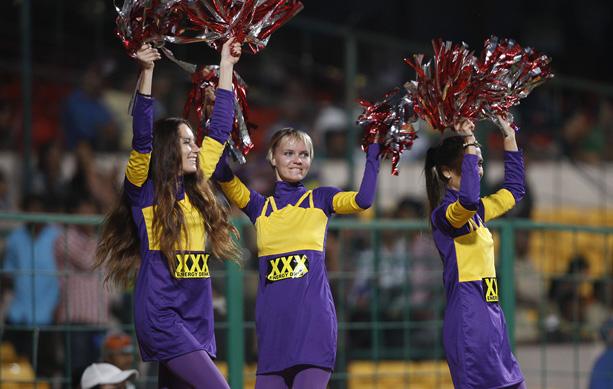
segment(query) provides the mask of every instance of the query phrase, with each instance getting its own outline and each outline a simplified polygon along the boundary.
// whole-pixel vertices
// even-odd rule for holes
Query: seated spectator
[[[38,328],[32,330],[32,326],[44,326],[53,324],[53,315],[58,302],[59,292],[59,285],[53,247],[59,234],[59,229],[54,225],[36,222],[29,222],[12,231],[7,237],[3,268],[3,283],[8,283],[8,298],[3,300],[8,302],[6,324],[13,327],[4,331],[5,339],[12,343],[17,353],[28,358],[33,366],[34,350],[38,350],[38,364],[41,375],[51,374],[54,367],[55,353],[54,334],[47,331],[41,331],[39,337],[35,337]],[[44,197],[30,193],[22,199],[21,210],[26,213],[46,212]],[[34,339],[38,339],[38,344],[34,344]]]
[[[599,124],[598,119],[598,104],[592,99],[588,98],[587,102],[580,104],[570,116],[566,120],[561,130],[561,147],[563,154],[573,161],[578,161],[590,163],[598,163],[601,159],[604,148],[604,136],[602,128]]]
[[[64,136],[68,150],[72,150],[81,142],[89,143],[95,150],[104,151],[116,151],[119,147],[119,139],[115,122],[111,112],[103,102],[102,97],[104,86],[103,72],[99,64],[95,63],[87,68],[82,76],[80,85],[68,96],[64,104],[63,118]]]
[[[95,155],[90,144],[82,142],[77,145],[75,150],[76,164],[76,171],[69,184],[70,193],[74,195],[91,197],[101,209],[96,210],[103,213],[109,210],[115,203],[119,193],[117,176],[118,178],[117,167],[108,171],[104,171],[97,165]]]
[[[14,122],[14,109],[11,104],[8,100],[4,98],[0,98],[0,150],[8,150],[14,147],[14,141],[16,132]]]
[[[13,205],[10,190],[10,184],[5,171],[0,169],[0,211],[8,212],[13,210]]]
[[[586,323],[587,316],[586,314],[592,299],[592,286],[587,280],[589,269],[589,264],[585,257],[579,254],[574,257],[569,263],[566,272],[561,276],[552,279],[549,290],[549,299],[557,309],[558,316],[555,322],[559,324],[559,328],[548,328],[552,335],[557,336],[562,340],[570,339],[573,335],[574,325],[581,325]]]
[[[126,389],[130,379],[138,377],[138,373],[135,369],[126,370],[122,370],[112,364],[104,363],[95,363],[88,366],[84,371],[81,377],[80,383],[82,389]]]
[[[132,338],[128,335],[122,332],[115,332],[107,335],[102,346],[102,358],[103,362],[112,364],[123,370],[128,370],[134,366],[134,351],[135,351]]]
[[[110,296],[108,290],[103,284],[103,276],[97,272],[92,271],[97,242],[95,226],[91,225],[73,225],[66,227],[57,240],[54,248],[58,269],[62,271],[60,282],[61,289],[60,298],[56,314],[58,323],[91,327],[78,331],[71,332],[65,344],[69,345],[72,367],[86,366],[100,358],[99,340],[103,337],[103,331],[99,327],[108,323],[110,308]],[[74,196],[67,208],[68,213],[80,215],[96,215],[97,207],[91,198],[84,196]]]
[[[44,144],[38,149],[36,168],[33,172],[31,180],[33,191],[37,193],[45,193],[46,200],[52,209],[59,211],[63,205],[70,190],[67,178],[63,175],[62,166],[64,155],[63,147],[58,139]]]

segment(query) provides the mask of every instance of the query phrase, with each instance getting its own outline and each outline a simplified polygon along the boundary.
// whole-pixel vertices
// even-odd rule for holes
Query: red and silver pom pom
[[[497,123],[496,116],[499,115],[504,119],[512,121],[512,117],[508,113],[511,107],[519,104],[520,100],[526,97],[536,87],[540,85],[548,79],[553,77],[550,67],[551,60],[548,56],[536,53],[531,47],[523,48],[510,38],[500,41],[497,37],[493,36],[485,41],[483,50],[476,64],[474,77],[476,86],[479,90],[481,102],[481,117],[487,118]],[[511,125],[516,128],[515,124]]]
[[[447,127],[452,127],[460,118],[475,118],[479,112],[479,102],[477,92],[472,86],[476,58],[464,43],[456,44],[438,39],[433,41],[434,58],[423,64],[424,54],[414,55],[413,60],[409,59],[403,60],[416,70],[416,80],[409,83],[407,87],[411,93],[414,103],[414,109],[418,116],[429,123],[433,129],[444,131]]]
[[[246,43],[252,53],[256,53],[266,46],[271,34],[302,10],[303,6],[301,2],[296,0],[203,0],[195,1],[183,1],[182,5],[189,19],[189,29],[195,33],[190,41],[205,41],[212,47],[219,50],[226,40],[233,36],[240,42]]]
[[[370,144],[377,143],[382,144],[382,154],[387,158],[392,160],[392,175],[398,175],[398,165],[402,152],[411,148],[417,135],[413,125],[417,118],[413,109],[413,102],[410,95],[405,88],[396,88],[386,94],[383,100],[373,103],[366,101],[359,101],[364,110],[357,120],[357,124],[363,127],[364,133],[362,140],[362,148],[365,152]]]
[[[116,20],[118,36],[131,54],[135,53],[143,43],[151,42],[156,46],[161,46],[165,42],[180,44],[199,42],[205,42],[215,49],[221,49],[223,43],[233,36],[240,42],[247,44],[250,51],[256,53],[266,46],[271,34],[302,10],[303,6],[301,2],[296,0],[125,0],[121,9],[117,7],[118,16]]]
[[[188,117],[192,109],[195,111],[199,123],[197,133],[198,144],[201,143],[206,131],[211,114],[215,98],[214,92],[218,86],[219,78],[219,66],[215,65],[209,65],[207,66],[199,66],[192,74],[192,88],[189,93],[188,98],[184,106],[184,117]],[[245,157],[253,147],[250,134],[256,126],[248,121],[248,108],[246,96],[247,85],[235,71],[233,77],[233,90],[235,97],[235,110],[234,121],[230,141],[229,139],[230,150],[235,160],[241,163],[246,163]]]
[[[413,60],[405,59],[405,62],[416,70],[416,80],[408,84],[414,103],[414,109],[418,116],[426,121],[435,129],[443,131],[447,128],[451,128],[462,118],[477,120],[488,119],[498,124],[497,116],[512,121],[509,109],[527,96],[535,87],[540,85],[547,79],[553,77],[550,68],[551,59],[545,55],[538,54],[529,47],[523,48],[512,40],[492,37],[485,41],[484,48],[478,59],[465,44],[454,44],[448,41],[433,40],[434,57],[424,65],[422,54],[415,55]]]
[[[134,55],[144,43],[149,43],[157,47],[162,46],[167,37],[181,34],[181,26],[185,18],[184,12],[180,6],[183,0],[125,0],[121,8],[115,7],[118,14],[116,21],[116,34],[121,39],[124,46],[131,55]]]

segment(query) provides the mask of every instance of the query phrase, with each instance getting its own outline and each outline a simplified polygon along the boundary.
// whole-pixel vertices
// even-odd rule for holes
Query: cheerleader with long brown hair
[[[231,238],[239,233],[230,223],[226,209],[217,202],[209,179],[221,155],[232,126],[234,115],[234,99],[232,89],[233,68],[240,56],[240,45],[230,38],[222,47],[219,84],[208,133],[200,148],[195,142],[195,136],[188,122],[179,118],[165,118],[153,124],[153,99],[151,95],[154,64],[160,57],[158,50],[144,44],[135,56],[142,68],[133,109],[133,141],[120,202],[106,218],[96,253],[98,265],[107,269],[106,281],[125,286],[135,282],[134,303],[135,328],[142,360],[160,362],[158,387],[163,388],[197,387],[202,388],[230,388],[212,361],[216,353],[211,282],[208,265],[209,253],[219,258],[238,258],[240,250]]]

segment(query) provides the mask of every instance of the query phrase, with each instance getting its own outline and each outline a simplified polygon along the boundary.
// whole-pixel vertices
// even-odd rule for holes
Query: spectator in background
[[[133,369],[127,370],[123,370],[109,363],[93,363],[86,368],[83,372],[80,382],[81,389],[124,389],[128,388],[129,380],[138,376],[138,372]]]
[[[340,108],[330,104],[321,108],[315,120],[313,127],[314,139],[317,149],[322,149],[324,157],[331,159],[346,159],[348,151],[347,147],[348,135],[348,118],[346,112]]]
[[[133,369],[135,360],[134,355],[135,350],[132,337],[125,333],[121,332],[112,332],[106,336],[102,345],[102,361],[108,363],[112,364],[123,370]]]
[[[613,145],[613,99],[609,98],[601,102],[600,117],[600,124],[604,133],[603,140],[604,145]],[[613,147],[605,146],[603,156],[606,161],[613,161]]]
[[[70,193],[80,196],[86,196],[92,198],[103,213],[108,211],[116,202],[119,192],[117,179],[118,175],[117,166],[108,171],[104,171],[97,166],[94,152],[92,146],[86,142],[82,142],[77,145],[75,152],[76,162],[76,171],[70,182]]]
[[[43,326],[53,324],[53,314],[58,302],[59,292],[59,285],[53,247],[59,234],[59,229],[54,225],[36,222],[29,222],[9,233],[6,242],[6,248],[3,265],[3,276],[10,284],[11,296],[7,313],[6,324],[10,326]],[[5,339],[12,343],[17,353],[24,356],[33,361],[34,334],[32,329],[5,330]],[[38,365],[42,374],[50,373],[54,366],[54,334],[42,330],[38,346]],[[34,213],[46,211],[44,199],[40,195],[29,194],[22,199],[21,210],[26,213]]]
[[[12,108],[9,101],[6,99],[0,99],[0,149],[3,150],[9,149],[14,146],[15,132],[16,134],[13,117]]]
[[[13,210],[13,203],[10,191],[9,183],[6,174],[4,170],[0,170],[0,210],[5,212]]]
[[[561,133],[561,145],[563,154],[573,161],[592,163],[598,163],[601,159],[604,149],[604,135],[599,120],[598,103],[589,99],[588,102],[579,105],[567,119],[563,125]]]
[[[126,69],[118,68],[114,63],[114,70],[109,77],[110,82],[109,87],[104,89],[102,93],[102,101],[112,115],[116,124],[119,139],[118,142],[119,149],[124,150],[129,150],[131,145],[131,132],[132,118],[127,108],[125,108],[130,106],[130,102],[134,93],[134,76]]]
[[[589,387],[589,389],[608,389],[613,388],[613,318],[610,318],[605,321],[601,327],[600,332],[605,345],[605,349],[595,362],[591,372]]]
[[[117,128],[119,149],[123,151],[130,150],[132,138],[132,117],[126,107],[129,107],[135,91],[134,86],[135,79],[130,69],[122,68],[113,62],[112,67],[113,71],[108,76],[109,86],[102,91],[102,101],[111,113]],[[168,111],[164,103],[173,90],[177,78],[171,73],[158,71],[156,77],[155,91],[156,99],[154,103],[154,107],[155,111],[154,116],[155,120],[168,116]],[[184,102],[185,96],[182,96],[180,103]]]
[[[587,283],[587,278],[589,275],[589,263],[583,255],[579,254],[572,258],[568,265],[566,273],[561,276],[552,279],[549,291],[549,299],[556,307],[562,325],[558,328],[549,328],[550,331],[556,332],[560,335],[562,340],[573,336],[574,330],[574,326],[568,329],[568,334],[566,333],[564,324],[581,324],[586,322],[586,314],[591,298],[592,291],[591,284]]]
[[[119,138],[112,114],[101,99],[104,88],[103,70],[97,62],[88,67],[82,76],[80,85],[66,98],[63,115],[64,136],[68,150],[73,150],[80,142],[85,142],[91,145],[95,150],[104,151],[116,151],[119,146]]]
[[[107,325],[109,318],[110,296],[103,284],[103,276],[97,272],[92,271],[94,263],[97,240],[95,226],[72,224],[67,226],[56,241],[54,250],[58,268],[61,272],[60,285],[60,299],[57,312],[57,320],[60,325],[96,326]],[[99,343],[103,335],[103,331],[94,328],[71,332],[67,342],[71,356],[72,367],[83,367],[98,360],[100,355]],[[98,213],[98,209],[92,199],[84,195],[76,195],[67,203],[67,212],[71,214],[84,215],[94,215]]]
[[[270,138],[275,132],[284,128],[289,127],[305,131],[311,126],[311,121],[313,106],[309,96],[309,89],[298,77],[291,77],[283,84],[284,90],[279,105],[279,116],[276,122],[271,125],[267,133]],[[271,139],[265,139],[268,141]]]
[[[60,141],[54,140],[44,144],[39,148],[37,158],[37,169],[33,172],[32,183],[33,190],[37,193],[45,193],[46,200],[52,209],[58,210],[63,206],[70,189],[68,185],[68,179],[63,175],[62,166],[64,153]]]

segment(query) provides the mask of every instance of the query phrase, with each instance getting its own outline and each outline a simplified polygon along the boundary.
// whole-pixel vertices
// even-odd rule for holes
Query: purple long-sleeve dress
[[[135,287],[135,329],[143,361],[164,361],[193,351],[204,350],[213,358],[216,352],[211,282],[208,266],[208,255],[205,251],[206,235],[203,217],[191,203],[183,188],[178,189],[177,198],[185,217],[188,234],[182,234],[181,241],[177,243],[177,253],[172,275],[166,259],[160,251],[159,240],[153,233],[152,224],[155,204],[153,182],[149,176],[149,166],[153,144],[153,99],[137,94],[133,112],[133,141],[124,184],[125,193],[131,206],[132,216],[137,228],[140,241],[141,264]],[[209,136],[205,137],[198,159],[200,167],[208,179],[211,175],[223,151],[223,145],[231,130],[234,112],[234,101],[232,92],[218,88],[210,127]]]
[[[259,284],[256,302],[256,328],[259,352],[257,374],[276,373],[297,365],[311,365],[332,370],[334,366],[337,346],[337,323],[334,303],[325,267],[325,243],[328,220],[335,213],[355,213],[371,206],[374,197],[379,166],[379,145],[371,145],[368,150],[365,171],[359,192],[344,192],[332,187],[324,187],[308,190],[300,183],[294,184],[278,181],[273,196],[267,197],[247,188],[229,169],[222,161],[218,167],[217,177],[226,196],[244,211],[255,226],[257,236],[259,279]]]
[[[498,288],[494,259],[494,242],[485,222],[508,212],[524,195],[524,169],[520,152],[505,152],[505,181],[502,189],[490,196],[479,198],[478,156],[467,154],[463,159],[460,192],[448,189],[442,202],[433,212],[431,217],[434,240],[444,263],[444,272],[443,276],[447,299],[443,328],[444,347],[455,388],[488,389],[503,388],[520,383],[524,380],[520,367],[511,350],[504,315],[498,301]]]

